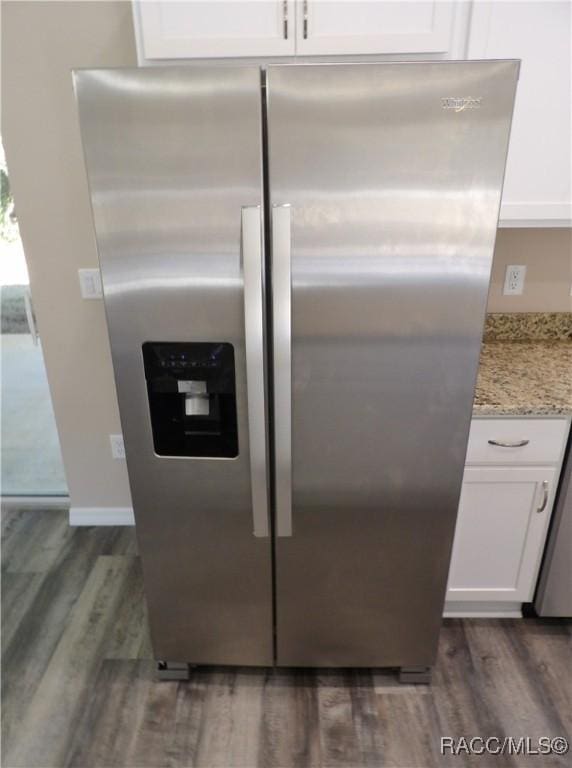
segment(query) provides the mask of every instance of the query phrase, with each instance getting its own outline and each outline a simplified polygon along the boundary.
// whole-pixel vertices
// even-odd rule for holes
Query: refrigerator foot
[[[157,661],[157,673],[159,681],[177,680],[181,681],[185,680],[189,680],[191,665],[187,663],[169,662],[163,661]]]
[[[399,671],[399,682],[402,684],[430,684],[431,680],[431,667],[427,666],[419,666],[417,667],[401,667]]]

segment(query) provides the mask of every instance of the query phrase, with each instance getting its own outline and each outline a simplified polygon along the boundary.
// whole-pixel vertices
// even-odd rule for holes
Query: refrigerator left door
[[[264,283],[261,103],[260,72],[257,67],[218,67],[77,71],[74,77],[104,290],[105,304],[155,658],[160,660],[204,664],[273,664],[271,545],[268,520],[267,450],[264,342]]]

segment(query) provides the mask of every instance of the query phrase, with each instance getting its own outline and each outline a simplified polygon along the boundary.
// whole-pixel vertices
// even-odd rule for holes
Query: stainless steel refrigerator
[[[159,67],[146,69],[77,71],[74,76],[103,282],[105,303],[154,650],[164,676],[184,674],[189,664],[400,667],[410,679],[424,679],[435,658],[468,435],[518,67],[515,61],[459,62]]]

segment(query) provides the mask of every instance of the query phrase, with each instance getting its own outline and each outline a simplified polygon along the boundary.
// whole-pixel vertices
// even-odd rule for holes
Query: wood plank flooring
[[[440,756],[440,736],[566,736],[572,744],[572,623],[559,620],[445,620],[441,637],[439,657],[432,686],[399,686],[393,673],[361,670],[305,671],[199,668],[188,683],[157,682],[147,631],[144,595],[132,528],[68,528],[66,510],[6,510],[2,517],[2,707],[3,767],[96,768],[240,768],[360,768],[364,767],[429,768],[445,766],[571,766],[572,756]]]

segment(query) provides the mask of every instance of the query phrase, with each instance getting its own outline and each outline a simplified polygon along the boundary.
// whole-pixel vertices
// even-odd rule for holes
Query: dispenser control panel
[[[235,458],[238,454],[238,445],[234,351],[232,344],[222,342],[147,342],[143,346],[143,356],[149,403],[155,453],[161,456],[219,458]]]

